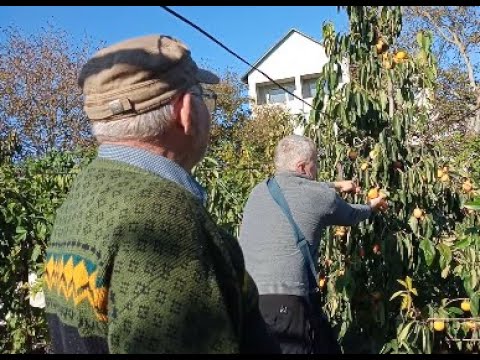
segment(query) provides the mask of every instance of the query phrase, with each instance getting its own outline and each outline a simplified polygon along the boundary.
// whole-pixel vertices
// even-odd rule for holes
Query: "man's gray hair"
[[[174,117],[173,105],[168,104],[159,108],[133,117],[105,122],[103,121],[96,121],[92,122],[92,132],[98,142],[110,141],[141,140],[156,137],[163,134],[173,121]]]
[[[287,136],[280,141],[275,149],[274,162],[276,171],[295,171],[296,164],[300,161],[309,161],[316,158],[317,152],[315,143],[310,139],[304,136],[292,134]]]

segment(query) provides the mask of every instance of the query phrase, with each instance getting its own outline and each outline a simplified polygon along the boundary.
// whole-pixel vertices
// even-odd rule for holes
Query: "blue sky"
[[[86,34],[97,42],[104,41],[108,44],[117,42],[126,38],[154,33],[170,35],[180,39],[187,44],[192,51],[193,58],[200,64],[222,72],[228,68],[242,75],[247,71],[248,67],[202,34],[159,7],[140,6],[136,7],[128,6],[97,7],[93,6],[1,6],[0,11],[0,27],[14,25],[29,34],[38,31],[49,22],[62,29],[72,36],[72,41],[78,41]],[[324,21],[332,21],[337,29],[345,32],[347,25],[347,18],[344,11],[338,12],[336,6],[172,6],[171,8],[207,31],[252,64],[293,27],[316,39],[321,40],[321,28]]]

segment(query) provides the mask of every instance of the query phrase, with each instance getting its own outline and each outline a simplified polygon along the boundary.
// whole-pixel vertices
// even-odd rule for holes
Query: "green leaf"
[[[476,210],[476,211],[480,210],[480,199],[475,199],[475,200],[471,202],[465,203],[464,208],[472,210]]]
[[[21,226],[17,226],[16,229],[16,234],[26,234],[27,232],[27,230]]]
[[[431,36],[428,32],[427,34],[425,34],[423,41],[424,41],[425,49],[429,49],[431,45],[432,41],[432,37]]]
[[[398,336],[398,342],[401,343],[402,343],[407,339],[410,329],[414,323],[415,322],[410,322],[404,327],[403,328]]]
[[[447,267],[450,263],[452,258],[452,253],[450,249],[447,245],[443,244],[439,244],[437,247],[440,253],[440,267],[443,269]]]
[[[441,276],[444,280],[448,275],[450,270],[450,266],[449,265],[447,266],[443,269],[441,273]]]
[[[461,250],[466,248],[470,246],[471,240],[471,238],[467,237],[464,239],[459,241],[454,244],[454,249],[457,250]]]
[[[344,338],[342,337],[346,334],[347,330],[347,323],[345,322],[343,322],[339,333],[339,337]]]
[[[368,113],[369,109],[369,102],[368,97],[365,97],[363,100],[363,111],[365,114]]]
[[[473,316],[475,317],[479,316],[479,294],[478,292],[476,293],[470,297],[470,303],[471,309],[470,309]]]
[[[362,111],[361,94],[358,92],[357,91],[355,95],[356,105],[356,109],[357,113],[359,116],[362,115]]]
[[[414,216],[412,215],[409,219],[408,223],[410,227],[414,233],[417,233],[418,229],[418,219]]]
[[[476,288],[478,282],[478,278],[476,273],[473,269],[471,277],[471,284],[472,288]]]
[[[471,277],[469,273],[469,272],[464,269],[463,278],[463,284],[466,292],[469,296],[473,296],[473,289],[471,285]]]
[[[424,353],[428,354],[431,352],[430,347],[430,331],[425,327],[423,327],[422,330],[422,349]]]
[[[423,239],[420,243],[420,247],[423,251],[424,252],[424,256],[427,266],[431,266],[435,257],[435,248],[433,244],[430,240],[427,239]]]
[[[343,88],[345,95],[345,101],[349,101],[351,90],[351,84],[349,83],[347,83]]]
[[[332,71],[330,74],[330,80],[329,87],[332,92],[335,90],[338,84],[337,81],[337,73],[336,71]]]
[[[463,312],[460,308],[456,307],[452,307],[454,306],[447,308],[445,309],[450,313],[448,314],[455,315],[463,315]]]
[[[453,273],[456,276],[461,277],[461,275],[463,271],[463,267],[462,265],[458,265],[454,268]]]
[[[41,255],[42,249],[40,245],[35,245],[35,246],[32,252],[31,258],[32,262],[36,262],[39,256]]]
[[[341,42],[341,52],[343,53],[345,52],[347,47],[346,42],[346,36],[343,36]]]
[[[389,352],[392,348],[392,346],[390,342],[385,344],[381,351],[381,354],[385,354]]]
[[[359,78],[361,86],[365,86],[366,80],[365,82],[366,72],[364,68],[360,66],[359,69]]]
[[[433,227],[431,219],[431,215],[427,215],[425,220],[426,224],[426,229],[424,238],[431,239],[433,234]]]
[[[385,91],[381,91],[380,94],[380,101],[382,110],[386,109],[387,105],[388,99],[387,95]]]

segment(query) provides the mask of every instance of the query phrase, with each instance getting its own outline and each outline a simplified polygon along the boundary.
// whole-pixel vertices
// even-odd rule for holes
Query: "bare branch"
[[[26,35],[16,27],[2,28],[2,39],[0,43],[0,122],[10,129],[16,129],[23,147],[22,156],[41,155],[52,149],[70,150],[81,144],[93,143],[87,118],[83,111],[81,92],[77,84],[77,77],[79,69],[91,52],[92,46],[88,45],[78,50],[73,47],[65,32],[52,26],[48,26],[33,35]]]
[[[429,12],[424,10],[420,10],[419,12],[420,14],[428,19],[431,25],[435,27],[438,32],[443,38],[446,41],[455,45],[456,45],[455,41],[451,38],[450,39],[447,35],[439,25],[435,22],[433,18]]]

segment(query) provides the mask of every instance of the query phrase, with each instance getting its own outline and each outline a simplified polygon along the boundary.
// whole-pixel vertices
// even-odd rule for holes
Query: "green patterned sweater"
[[[75,353],[207,353],[278,352],[276,342],[271,338],[259,313],[257,288],[245,269],[242,253],[236,239],[219,230],[199,201],[190,193],[177,184],[133,166],[114,161],[97,158],[78,176],[67,198],[58,211],[47,252],[44,282],[47,316],[54,352]]]

